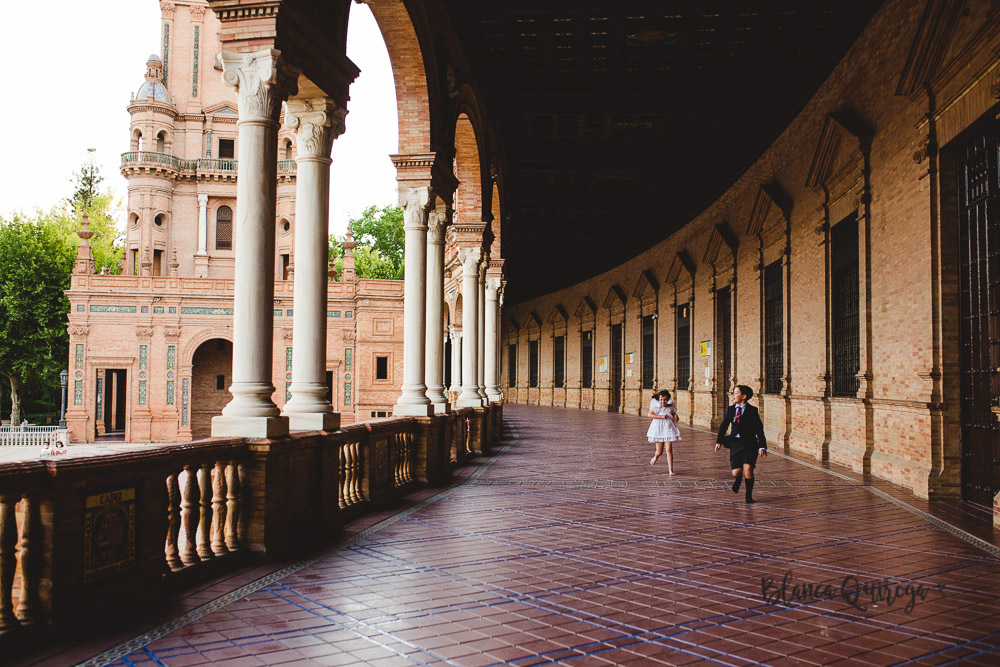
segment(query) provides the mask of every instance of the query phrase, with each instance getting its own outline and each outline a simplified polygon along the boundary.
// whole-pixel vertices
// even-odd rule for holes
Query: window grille
[[[677,331],[676,340],[677,344],[676,349],[677,390],[689,390],[691,364],[690,351],[690,304],[685,303],[677,306],[676,313],[676,325]]]
[[[553,377],[554,387],[561,388],[565,386],[565,374],[564,370],[565,366],[565,336],[557,336],[553,338]]]
[[[376,356],[376,380],[385,380],[389,379],[388,372],[388,356]]]
[[[642,387],[645,389],[653,389],[655,369],[655,320],[651,314],[642,318]]]
[[[859,328],[859,260],[858,227],[856,215],[852,215],[833,227],[831,231],[831,273],[833,324],[832,338],[833,344],[833,395],[838,396],[855,396],[859,387],[857,376],[860,367]]]
[[[227,250],[232,249],[233,213],[231,208],[227,206],[220,206],[217,211],[216,220],[216,249],[223,250]]]
[[[533,388],[538,386],[538,340],[534,340],[529,342],[529,387]]]
[[[581,383],[583,388],[591,388],[593,384],[593,331],[590,330],[581,332]]]
[[[517,383],[517,344],[510,344],[508,348],[508,385],[513,388]]]
[[[234,147],[235,143],[235,140],[229,139],[219,139],[219,159],[233,159],[235,155]]]
[[[778,260],[765,267],[764,274],[764,345],[765,367],[765,393],[776,394],[782,392],[783,360],[783,276],[782,261]]]

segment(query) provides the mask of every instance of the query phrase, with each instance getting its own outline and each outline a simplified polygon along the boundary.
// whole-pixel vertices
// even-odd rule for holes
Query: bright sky
[[[101,0],[97,3],[77,0],[48,0],[41,2],[0,1],[4,17],[0,24],[0,43],[18,60],[7,68],[4,101],[0,106],[0,138],[4,159],[0,161],[0,216],[8,217],[14,210],[48,209],[71,194],[73,174],[88,160],[89,147],[107,185],[125,204],[128,184],[119,171],[120,155],[129,148],[129,96],[143,84],[147,55],[159,52],[160,9],[158,0]],[[347,53],[362,71],[352,87],[346,133],[334,142],[331,193],[331,231],[342,234],[350,217],[356,217],[366,206],[396,204],[395,171],[387,155],[397,151],[396,107],[391,67],[381,35],[367,5],[352,4]]]

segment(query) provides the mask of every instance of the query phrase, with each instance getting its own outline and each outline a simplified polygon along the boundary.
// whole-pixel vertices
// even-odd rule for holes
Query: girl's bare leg
[[[654,455],[650,461],[650,466],[654,465],[658,459],[663,453],[663,449],[664,443],[660,442],[656,442],[656,450]],[[669,466],[669,459],[668,464]]]
[[[673,476],[675,474],[673,468],[673,461],[672,442],[666,442],[666,451],[669,475]]]

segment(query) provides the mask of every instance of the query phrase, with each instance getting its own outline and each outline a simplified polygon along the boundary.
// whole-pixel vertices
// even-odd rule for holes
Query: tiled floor
[[[677,477],[668,477],[665,460],[650,468],[652,446],[643,441],[647,421],[638,417],[508,405],[506,447],[460,486],[428,496],[414,508],[359,534],[313,562],[298,564],[200,608],[122,649],[97,656],[92,664],[177,665],[213,664],[528,665],[725,664],[811,665],[1000,664],[1000,551],[990,529],[977,522],[978,538],[946,526],[937,505],[924,503],[886,484],[875,485],[845,471],[774,454],[759,464],[755,506],[729,491],[727,458],[713,452],[713,435],[685,428],[676,450]],[[959,504],[944,512],[965,516]]]

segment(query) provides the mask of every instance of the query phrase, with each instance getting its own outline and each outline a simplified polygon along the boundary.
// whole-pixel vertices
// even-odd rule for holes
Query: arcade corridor
[[[643,417],[510,405],[505,412],[506,431],[493,458],[466,466],[452,488],[426,491],[413,508],[348,527],[347,538],[324,555],[277,569],[258,568],[192,592],[169,613],[131,634],[97,641],[35,659],[123,665],[265,664],[478,665],[729,664],[996,664],[1000,657],[1000,555],[987,512],[956,502],[927,503],[883,482],[776,453],[761,462],[753,507],[729,491],[725,456],[713,453],[711,433],[683,428],[676,458],[677,477],[668,478],[664,459],[651,469]],[[815,598],[804,595],[800,584],[819,584]],[[778,600],[786,572],[785,606]]]

